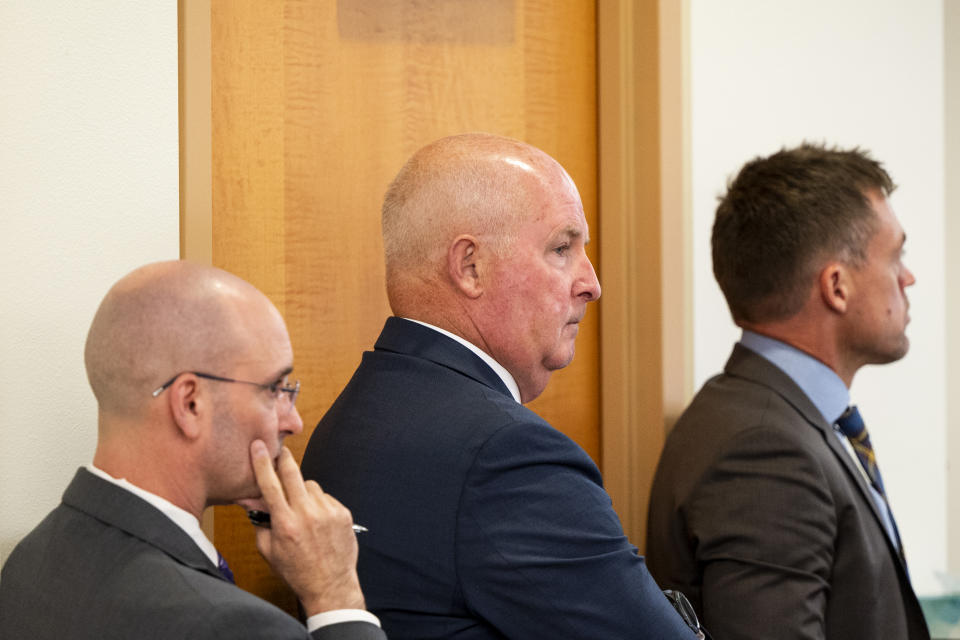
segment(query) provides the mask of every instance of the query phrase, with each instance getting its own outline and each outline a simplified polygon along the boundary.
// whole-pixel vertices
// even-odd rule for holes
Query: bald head
[[[462,234],[470,234],[483,239],[488,247],[503,252],[510,246],[520,222],[533,215],[530,207],[551,180],[570,179],[557,162],[540,150],[517,140],[483,133],[470,133],[443,138],[424,147],[415,153],[402,168],[387,191],[382,211],[382,224],[386,266],[388,294],[397,313],[396,302],[407,289],[425,281],[433,285],[443,271],[446,252],[452,240]]]
[[[85,362],[88,378],[102,414],[129,417],[137,416],[149,400],[151,391],[177,373],[184,371],[217,371],[244,355],[249,348],[248,320],[252,314],[280,316],[267,298],[248,282],[219,269],[183,261],[153,263],[137,269],[118,281],[107,294],[96,313],[88,333],[85,349]]]
[[[568,173],[547,154],[525,143],[497,136],[475,133],[444,138],[417,151],[400,171],[386,194],[383,210],[383,229],[389,302],[395,315],[427,323],[459,336],[488,354],[510,373],[517,385],[522,402],[530,401],[542,392],[552,372],[567,365],[573,357],[575,338],[587,304],[600,296],[599,282],[585,251],[589,232],[580,196]]]

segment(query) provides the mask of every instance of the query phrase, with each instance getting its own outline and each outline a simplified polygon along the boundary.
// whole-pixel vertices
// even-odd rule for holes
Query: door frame
[[[642,549],[646,528],[646,513],[652,476],[668,430],[692,394],[692,342],[690,252],[688,0],[605,0],[597,2],[599,267],[604,293],[600,303],[601,466],[606,486],[629,538]],[[212,263],[212,164],[210,0],[178,0],[179,68],[181,258]],[[212,539],[214,510],[206,510],[203,527]]]

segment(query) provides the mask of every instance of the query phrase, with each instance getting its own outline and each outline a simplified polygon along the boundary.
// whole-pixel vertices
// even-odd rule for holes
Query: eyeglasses
[[[152,392],[152,397],[156,397],[172,385],[179,376],[189,373],[198,377],[215,381],[245,384],[254,386],[271,392],[279,403],[287,399],[287,406],[282,410],[286,412],[291,411],[295,405],[296,400],[300,390],[300,380],[295,381],[292,385],[283,383],[279,381],[270,384],[266,384],[229,378],[200,372],[180,372]]]

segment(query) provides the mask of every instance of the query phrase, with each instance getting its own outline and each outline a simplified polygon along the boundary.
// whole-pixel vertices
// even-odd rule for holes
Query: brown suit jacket
[[[859,470],[812,402],[784,372],[756,353],[737,344],[723,372],[705,384],[668,437],[652,487],[647,544],[647,564],[661,587],[681,590],[687,595],[716,640],[759,639],[929,639],[929,633],[901,558],[884,531],[880,516]]]

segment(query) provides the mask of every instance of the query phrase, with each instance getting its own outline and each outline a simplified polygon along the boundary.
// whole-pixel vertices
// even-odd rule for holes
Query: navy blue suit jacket
[[[189,535],[156,508],[130,492],[80,468],[64,494],[62,503],[19,543],[3,567],[0,583],[0,638],[38,640],[68,638],[75,640],[169,639],[386,640],[381,629],[368,622],[349,622],[322,627],[310,635],[302,624],[283,611],[226,581]]]
[[[579,446],[515,400],[491,368],[463,345],[431,329],[400,318],[389,318],[373,351],[364,353],[360,367],[313,433],[303,460],[303,472],[344,503],[369,531],[360,535],[359,573],[368,606],[392,639],[597,638],[690,638],[694,636],[676,615],[626,537],[594,463]]]

